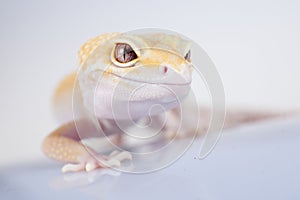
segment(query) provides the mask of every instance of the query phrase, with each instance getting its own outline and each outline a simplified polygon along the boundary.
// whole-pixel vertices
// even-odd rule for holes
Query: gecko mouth
[[[190,85],[192,81],[190,80],[186,80],[183,82],[171,83],[173,82],[160,82],[148,80],[146,81],[136,79],[128,77],[122,76],[112,72],[109,72],[109,73],[103,70],[99,69],[93,72],[99,72],[108,74],[114,76],[123,80],[139,83],[146,84],[160,85],[173,86],[188,86]],[[181,81],[184,80],[184,78],[182,78]]]
[[[114,108],[112,109],[121,108],[123,109],[117,109],[119,119],[123,119],[123,115],[118,112],[130,111],[134,118],[139,118],[150,110],[154,106],[162,107],[167,110],[178,106],[181,102],[181,100],[188,96],[191,90],[191,81],[187,81],[180,77],[179,73],[177,78],[180,82],[175,79],[171,79],[160,81],[151,81],[147,80],[145,81],[124,76],[110,72],[108,73],[103,70],[97,69],[92,72],[92,78],[96,87],[85,94],[90,94],[93,102],[92,105],[96,105],[96,109],[99,116],[107,116],[107,118],[115,118],[115,116],[111,116],[111,111],[107,112],[103,107]],[[127,119],[125,114],[124,119]],[[118,79],[120,80],[114,80],[114,78]],[[103,106],[103,104],[107,105],[109,106]],[[127,109],[128,105],[131,107]],[[167,81],[169,82],[162,82]]]

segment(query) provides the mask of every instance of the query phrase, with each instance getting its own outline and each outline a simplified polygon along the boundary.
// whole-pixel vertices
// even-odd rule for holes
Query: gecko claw
[[[124,151],[122,152],[120,152],[112,155],[111,158],[116,159],[121,161],[126,160],[132,160],[132,156],[130,152]]]
[[[85,170],[88,172],[89,172],[97,168],[98,166],[97,167],[96,163],[90,162],[91,163],[87,163],[85,166]]]

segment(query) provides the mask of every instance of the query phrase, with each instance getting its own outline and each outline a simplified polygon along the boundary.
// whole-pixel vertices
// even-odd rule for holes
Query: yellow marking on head
[[[163,65],[165,65],[168,67],[172,68],[177,71],[179,72],[181,69],[180,67],[187,63],[186,62],[185,59],[184,59],[172,52],[157,49],[150,50],[146,50],[148,51],[141,57],[139,61],[139,65],[148,66],[152,66],[159,67]]]
[[[107,34],[103,34],[88,40],[87,42],[82,45],[78,53],[78,56],[80,65],[82,65],[94,50],[102,43],[119,34],[120,33],[105,33]]]

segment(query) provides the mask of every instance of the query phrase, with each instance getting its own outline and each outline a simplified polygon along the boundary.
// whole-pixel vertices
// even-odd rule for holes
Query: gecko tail
[[[248,110],[232,109],[228,109],[226,112],[225,122],[224,124],[224,128],[233,128],[241,125],[248,124],[265,121],[278,119],[282,119],[290,117],[295,116],[300,113],[292,111],[282,111],[284,112],[269,110]]]

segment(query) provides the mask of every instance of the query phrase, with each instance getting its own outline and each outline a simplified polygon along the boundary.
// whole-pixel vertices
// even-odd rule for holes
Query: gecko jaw
[[[164,82],[148,81],[144,81],[136,79],[130,78],[116,74],[117,73],[110,72],[109,74],[114,76],[123,80],[130,81],[143,84],[149,84],[160,85],[173,86],[171,85],[176,86],[186,86],[190,85],[192,81],[191,80],[185,81],[187,82],[177,83],[168,83]],[[101,71],[103,73],[107,73],[106,71],[99,69],[96,71]]]

